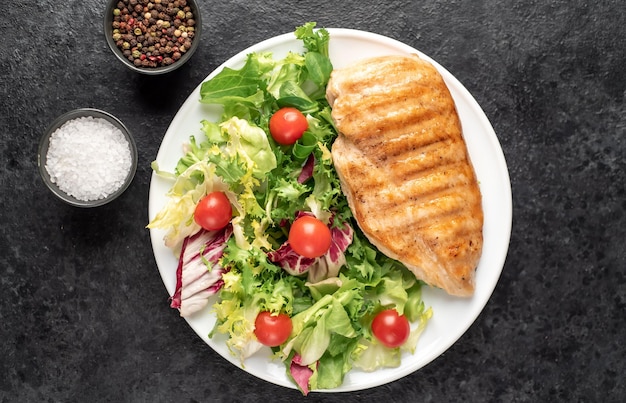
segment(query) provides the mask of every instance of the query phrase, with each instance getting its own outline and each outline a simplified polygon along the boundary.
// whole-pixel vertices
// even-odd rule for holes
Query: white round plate
[[[422,292],[425,303],[433,308],[433,315],[419,341],[415,353],[403,355],[401,367],[381,370],[370,373],[354,370],[347,374],[341,387],[327,391],[333,392],[362,390],[391,382],[414,372],[438,357],[460,338],[479,315],[493,292],[502,270],[508,250],[512,218],[511,190],[507,167],[502,150],[491,124],[474,98],[456,78],[433,60],[410,46],[380,35],[356,30],[330,28],[330,56],[334,67],[338,68],[370,56],[416,53],[433,64],[440,72],[447,84],[456,103],[469,153],[476,172],[483,198],[484,220],[484,243],[483,252],[477,271],[475,294],[470,298],[451,297],[441,290],[425,287]],[[172,171],[182,154],[182,144],[188,141],[190,135],[201,136],[200,123],[202,119],[217,121],[219,108],[199,103],[199,85],[191,94],[175,116],[165,135],[156,158],[161,169]],[[275,58],[283,58],[288,51],[304,52],[300,42],[291,32],[266,40],[240,52],[210,74],[207,79],[211,78],[225,67],[236,68],[243,66],[247,55],[252,52],[271,51]],[[296,388],[287,377],[283,363],[270,360],[270,353],[268,348],[247,359],[243,370],[269,382],[291,388]],[[164,230],[150,230],[151,238],[156,262],[166,289],[171,296],[175,289],[177,260],[163,242]],[[185,319],[198,335],[214,350],[237,367],[241,363],[229,353],[223,338],[208,338],[216,319],[207,309]],[[172,183],[153,174],[149,194],[149,220],[153,219],[166,202],[166,194]]]

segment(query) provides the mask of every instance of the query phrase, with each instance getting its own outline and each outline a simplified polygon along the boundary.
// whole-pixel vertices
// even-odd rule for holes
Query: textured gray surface
[[[259,380],[217,356],[167,305],[167,295],[158,274],[146,228],[150,166],[166,128],[188,94],[209,72],[236,53],[261,40],[289,31],[306,21],[317,21],[320,26],[363,29],[396,38],[428,54],[454,74],[478,100],[494,126],[508,162],[513,192],[514,216],[510,249],[500,282],[481,316],[454,346],[426,367],[394,383],[361,392],[337,394],[312,393],[306,400],[334,402],[353,401],[620,401],[626,393],[623,378],[626,371],[626,254],[623,249],[626,236],[625,52],[626,20],[622,1],[427,1],[324,1],[312,2],[244,1],[201,2],[205,29],[200,47],[190,63],[167,77],[149,78],[128,71],[110,54],[100,30],[104,1],[86,0],[18,2],[2,7],[0,54],[0,199],[0,401],[131,401],[293,401],[300,393]],[[56,116],[77,107],[97,107],[115,114],[134,132],[139,148],[139,167],[133,184],[118,201],[96,210],[81,210],[61,204],[46,190],[37,174],[36,151],[39,135]]]

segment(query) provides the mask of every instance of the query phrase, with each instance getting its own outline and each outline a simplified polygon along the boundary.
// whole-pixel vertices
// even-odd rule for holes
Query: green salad
[[[176,290],[171,299],[171,306],[180,310],[181,316],[214,314],[217,322],[209,337],[219,334],[227,335],[227,348],[244,363],[246,358],[263,348],[270,348],[274,359],[284,362],[287,375],[305,395],[311,390],[335,388],[342,384],[345,374],[354,368],[366,371],[400,366],[402,351],[413,352],[419,336],[432,314],[421,299],[422,283],[400,263],[385,256],[369,243],[355,222],[333,166],[331,147],[337,134],[324,93],[333,68],[329,55],[329,32],[312,22],[296,28],[295,35],[302,43],[303,53],[291,52],[278,61],[270,52],[250,53],[240,69],[225,68],[201,86],[199,103],[220,105],[222,112],[218,122],[202,120],[202,138],[191,137],[173,173],[164,172],[153,162],[157,174],[173,179],[165,206],[147,226],[166,230],[165,243],[179,259]]]

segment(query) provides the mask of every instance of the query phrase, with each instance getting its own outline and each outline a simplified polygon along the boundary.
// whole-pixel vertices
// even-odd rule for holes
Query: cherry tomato
[[[194,214],[194,219],[197,224],[207,230],[219,230],[225,227],[230,221],[232,217],[232,207],[229,200],[223,192],[215,191],[208,194],[200,200],[195,209]]]
[[[404,315],[399,315],[397,311],[393,309],[389,309],[380,312],[375,317],[372,323],[371,328],[374,335],[383,345],[392,348],[400,346],[405,343],[409,336],[410,332],[410,326],[408,321]]]
[[[277,315],[273,315],[267,311],[263,311],[258,314],[255,323],[255,328],[254,333],[261,344],[272,347],[278,346],[285,342],[289,337],[293,327],[291,319],[288,315],[281,313]]]
[[[319,257],[325,255],[329,249],[331,244],[331,233],[329,228],[323,222],[312,216],[302,216],[293,222],[290,229],[288,239],[289,243],[295,252],[304,257],[313,258]]]
[[[308,127],[308,122],[306,118],[298,109],[291,107],[283,107],[273,114],[269,121],[269,127],[270,133],[276,142],[282,145],[290,145],[295,143],[301,137]]]

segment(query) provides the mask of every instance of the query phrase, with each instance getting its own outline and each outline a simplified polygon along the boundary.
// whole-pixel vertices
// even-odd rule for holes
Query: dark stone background
[[[622,0],[438,1],[201,1],[205,26],[201,46],[188,65],[166,77],[152,78],[136,75],[119,64],[105,44],[102,29],[104,0],[18,1],[2,5],[0,20],[0,199],[0,401],[154,402],[233,401],[293,401],[300,393],[259,380],[217,356],[167,304],[167,294],[158,274],[146,228],[150,166],[169,123],[192,89],[214,68],[241,50],[261,40],[287,32],[307,21],[317,21],[320,26],[363,29],[401,40],[431,56],[457,77],[480,103],[495,128],[509,166],[514,203],[513,229],[508,257],[498,286],[482,314],[457,344],[424,368],[389,385],[354,393],[309,395],[307,401],[465,401],[584,402],[621,401],[625,395],[626,349],[626,236],[625,165],[626,16]],[[74,209],[55,199],[38,177],[36,158],[38,140],[47,125],[58,115],[77,107],[96,107],[113,113],[130,127],[139,145],[139,167],[133,184],[119,200],[95,210]]]

